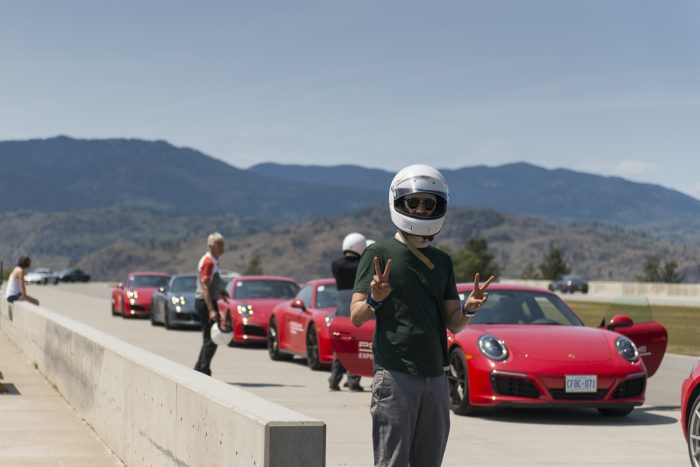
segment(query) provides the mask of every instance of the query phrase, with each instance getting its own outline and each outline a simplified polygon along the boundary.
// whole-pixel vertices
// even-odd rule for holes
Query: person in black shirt
[[[333,275],[335,279],[338,292],[338,303],[339,309],[342,308],[344,301],[342,296],[347,295],[347,303],[349,306],[349,300],[355,281],[355,276],[360,259],[366,247],[366,239],[362,234],[354,232],[347,235],[344,239],[342,244],[343,256],[337,258],[333,260],[331,266]],[[329,388],[332,392],[341,390],[339,385],[346,370],[338,358],[334,355],[329,382]],[[360,384],[360,376],[352,375],[348,371],[346,386],[352,391],[359,392],[365,390]]]

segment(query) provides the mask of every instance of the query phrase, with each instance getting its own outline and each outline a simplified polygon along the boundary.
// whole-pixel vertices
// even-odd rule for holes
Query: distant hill
[[[113,207],[146,209],[178,215],[217,215],[223,213],[243,219],[277,223],[351,212],[386,202],[388,186],[394,174],[387,171],[348,165],[330,166],[261,164],[244,171],[192,149],[175,147],[166,142],[126,139],[82,140],[62,136],[54,138],[0,142],[0,212],[31,211],[56,212]],[[587,222],[621,226],[672,239],[700,243],[700,201],[676,191],[655,185],[631,182],[617,177],[604,177],[562,169],[550,170],[523,163],[493,167],[477,166],[443,171],[451,187],[451,206],[489,208],[505,213],[535,217],[556,223]]]
[[[700,242],[700,201],[682,193],[656,185],[628,181],[618,177],[606,177],[561,169],[551,170],[524,163],[516,163],[493,167],[479,166],[462,168],[457,170],[441,169],[450,187],[451,206],[492,208],[500,212],[541,218],[551,222],[576,222],[601,223],[646,231],[653,235],[679,240]],[[394,174],[386,171],[352,166],[324,166],[264,163],[251,167],[249,171],[262,175],[292,180],[302,177],[308,182],[320,185],[329,184],[352,187],[384,187],[385,194]]]
[[[372,208],[345,214],[281,224],[241,221],[233,216],[184,216],[146,210],[110,208],[56,213],[0,213],[0,258],[10,265],[19,253],[31,253],[35,265],[60,268],[75,264],[102,280],[121,280],[127,272],[134,270],[163,270],[171,273],[192,271],[205,248],[206,235],[215,228],[227,237],[227,251],[222,258],[221,267],[243,272],[254,256],[260,256],[265,273],[291,276],[300,281],[330,275],[330,261],[338,255],[342,239],[349,231],[359,231],[371,238],[380,239],[392,234],[395,230],[389,219],[386,206],[380,205]],[[562,248],[567,262],[573,270],[595,280],[635,280],[647,256],[656,255],[664,261],[676,261],[687,282],[700,281],[700,245],[680,244],[619,228],[597,224],[550,224],[537,219],[498,213],[490,209],[454,208],[449,213],[444,229],[436,239],[436,245],[445,245],[457,252],[468,238],[479,236],[486,238],[490,249],[503,269],[503,277],[519,277],[527,263],[538,265],[552,245]]]
[[[150,142],[130,139],[80,140],[64,137],[37,140],[0,142],[0,213],[19,210],[46,211],[65,211],[119,206],[145,208],[180,214],[209,214],[228,213],[241,217],[286,220],[337,213],[339,209],[352,210],[377,203],[381,198],[380,190],[357,190],[346,186],[313,185],[298,181],[282,180],[239,169],[191,149],[175,147],[163,141]]]
[[[172,272],[190,271],[203,251],[206,234],[217,229],[229,239],[223,267],[243,271],[254,254],[261,256],[266,273],[290,275],[300,280],[331,274],[327,265],[337,253],[341,239],[349,231],[361,231],[378,240],[394,231],[387,212],[387,191],[393,172],[352,166],[329,167],[263,164],[244,171],[189,148],[177,148],[167,143],[125,139],[87,140],[60,137],[38,140],[0,142],[0,259],[11,265],[20,253],[30,254],[38,265],[51,267],[82,266],[97,278],[117,280],[131,269],[161,269]],[[564,247],[571,268],[594,279],[634,280],[647,256],[654,255],[677,262],[687,281],[700,281],[700,201],[660,186],[562,170],[548,170],[527,164],[510,164],[499,167],[474,167],[444,171],[451,188],[451,204],[445,229],[437,241],[458,250],[466,239],[477,235],[486,237],[506,276],[518,277],[527,263],[539,264],[543,254],[553,245]]]

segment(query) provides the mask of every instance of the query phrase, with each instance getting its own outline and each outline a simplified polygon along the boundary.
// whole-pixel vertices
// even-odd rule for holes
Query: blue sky
[[[448,168],[526,161],[548,168],[564,168],[660,184],[700,197],[700,3],[695,0],[646,1],[642,0],[460,1],[278,1],[274,2],[74,1],[47,2],[0,0],[0,140],[42,138],[63,134],[80,138],[135,137],[192,147],[242,168],[261,162],[333,165],[344,163],[395,170],[415,161]]]

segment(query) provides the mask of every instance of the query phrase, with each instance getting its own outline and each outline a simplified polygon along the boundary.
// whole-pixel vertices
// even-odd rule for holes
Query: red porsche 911
[[[232,344],[248,342],[266,342],[271,314],[274,308],[281,303],[286,302],[295,297],[300,288],[292,278],[271,276],[240,276],[232,279],[226,287],[228,297],[219,299],[217,303],[219,312],[223,316],[230,314],[233,331]]]
[[[333,358],[328,329],[328,318],[336,311],[336,285],[334,279],[320,279],[310,281],[304,285],[293,300],[279,305],[274,309],[270,319],[267,345],[270,358],[274,360],[281,360],[290,359],[294,356],[300,356],[306,358],[309,366],[312,370],[318,370],[326,368],[332,363]]]
[[[682,402],[681,413],[681,424],[688,448],[691,465],[694,467],[700,467],[700,360],[697,360],[692,368],[690,376],[683,382],[681,397]]]
[[[152,295],[158,290],[166,288],[170,279],[170,275],[160,272],[131,272],[127,277],[124,283],[117,283],[112,292],[112,315],[121,315],[125,318],[138,316],[149,317],[151,312]]]
[[[580,319],[556,294],[544,289],[507,285],[491,284],[488,301],[471,320],[469,325],[458,334],[448,333],[449,371],[452,411],[466,416],[488,408],[519,406],[524,407],[595,407],[604,415],[627,415],[636,406],[643,404],[647,378],[654,374],[660,364],[666,349],[667,335],[665,328],[658,323],[638,318],[635,324],[628,315],[616,314],[601,328],[586,327]],[[370,321],[355,329],[348,317],[333,317],[330,327],[334,350],[347,370],[355,374],[372,376],[372,347],[374,322]],[[474,284],[458,284],[458,290],[463,300]]]

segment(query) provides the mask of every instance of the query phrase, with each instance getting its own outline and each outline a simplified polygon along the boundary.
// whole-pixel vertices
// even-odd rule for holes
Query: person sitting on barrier
[[[26,293],[26,287],[24,279],[24,275],[26,271],[31,265],[31,260],[29,256],[20,256],[17,262],[17,266],[13,270],[9,276],[6,291],[6,298],[9,303],[12,303],[19,300],[27,301],[35,305],[39,305],[39,301]]]

